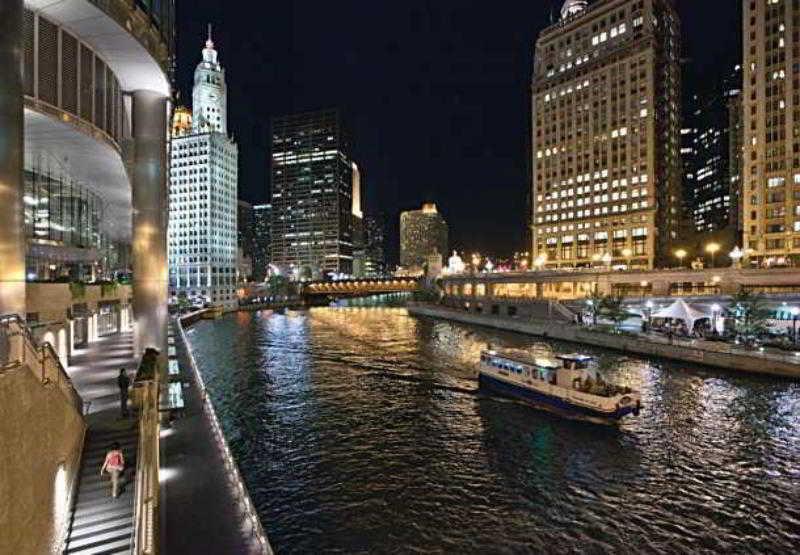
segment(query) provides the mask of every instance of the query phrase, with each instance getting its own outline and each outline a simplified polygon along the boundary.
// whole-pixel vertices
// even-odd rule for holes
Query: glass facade
[[[81,184],[55,172],[29,169],[25,171],[24,217],[26,238],[29,246],[26,265],[29,280],[78,279],[98,279],[109,276],[116,270],[125,269],[119,266],[125,262],[124,247],[113,243],[101,228],[105,207],[104,201]]]

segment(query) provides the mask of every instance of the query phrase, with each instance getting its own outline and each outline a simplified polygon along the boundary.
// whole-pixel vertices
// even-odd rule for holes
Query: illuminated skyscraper
[[[219,63],[210,34],[195,72],[193,99],[195,103],[190,133],[176,123],[172,126],[182,132],[172,138],[169,233],[169,289],[171,301],[176,301],[179,296],[184,296],[195,302],[208,302],[229,307],[236,306],[237,230],[237,195],[238,153],[237,146],[227,134],[226,113],[226,88],[224,70]]]
[[[401,213],[400,222],[400,265],[408,269],[415,268],[421,269],[427,264],[429,256],[439,254],[444,261],[448,254],[448,226],[434,203],[425,203],[420,210],[408,211]]]
[[[742,96],[744,140],[742,208],[743,245],[752,259],[768,262],[790,255],[800,256],[800,134],[797,129],[800,124],[800,82],[797,77],[800,64],[800,6],[795,0],[743,0],[743,72],[744,92]]]
[[[685,169],[684,182],[684,199],[690,226],[693,231],[701,233],[714,232],[729,228],[735,229],[736,222],[735,211],[737,194],[737,184],[731,182],[731,140],[737,141],[735,122],[730,121],[730,101],[741,93],[741,74],[738,65],[736,70],[722,82],[722,86],[708,95],[696,95],[692,97],[690,109],[681,132],[682,138],[682,160]]]
[[[272,209],[271,204],[253,205],[254,233],[253,272],[253,279],[259,281],[264,280],[267,275],[270,262],[271,228],[271,215]]]
[[[532,194],[533,258],[548,267],[568,267],[613,264],[628,264],[645,268],[670,264],[671,245],[676,238],[681,215],[680,109],[680,23],[671,0],[598,0],[594,2],[567,0],[560,21],[542,31],[537,41],[533,79],[532,118],[533,189]]]
[[[353,275],[354,186],[360,182],[352,159],[350,135],[338,110],[324,110],[277,117],[272,121],[272,198],[271,257],[274,264],[293,279],[319,279],[326,275]]]

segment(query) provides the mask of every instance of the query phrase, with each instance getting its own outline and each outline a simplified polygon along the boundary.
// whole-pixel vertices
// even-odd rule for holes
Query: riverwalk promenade
[[[670,343],[666,338],[648,334],[614,334],[553,320],[527,319],[478,314],[432,304],[410,303],[407,310],[411,315],[428,317],[516,332],[539,337],[550,338],[643,355],[699,364],[726,369],[796,379],[800,379],[800,356],[791,353],[786,355],[768,352],[750,351],[734,348],[729,345],[699,340],[675,340]]]
[[[258,523],[256,527],[243,505],[243,498],[220,444],[213,420],[205,408],[205,394],[194,373],[188,353],[175,327],[171,325],[169,358],[177,361],[179,370],[175,383],[181,384],[184,407],[170,425],[162,425],[160,445],[160,512],[159,535],[161,553],[267,554],[272,552]],[[133,483],[136,455],[137,413],[132,410],[129,419],[120,419],[119,392],[116,381],[120,368],[125,368],[132,380],[139,362],[133,347],[133,331],[125,331],[99,338],[87,348],[76,351],[67,372],[83,400],[89,429],[87,435],[77,500],[72,512],[67,548],[68,553],[129,552],[133,539]],[[108,484],[97,476],[105,452],[113,440],[121,441],[129,469],[125,473],[123,493],[119,500],[110,500]]]

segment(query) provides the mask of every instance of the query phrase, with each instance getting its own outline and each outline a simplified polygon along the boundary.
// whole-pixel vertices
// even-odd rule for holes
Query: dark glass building
[[[385,257],[385,217],[382,213],[375,215],[367,215],[364,220],[365,244],[365,277],[381,277],[386,275],[387,271]]]
[[[253,205],[254,239],[254,250],[252,258],[253,262],[253,278],[257,281],[263,281],[266,277],[268,273],[268,268],[271,261],[270,252],[271,239],[270,239],[272,204]]]
[[[682,135],[682,159],[684,167],[684,202],[691,226],[689,231],[702,233],[719,231],[736,224],[735,211],[737,192],[731,176],[731,125],[734,134],[738,133],[736,126],[740,126],[740,121],[731,121],[730,105],[740,93],[741,70],[737,67],[718,89],[703,95],[695,95],[689,100]]]
[[[272,186],[271,251],[272,263],[293,279],[319,279],[330,275],[353,275],[353,220],[352,216],[354,177],[350,135],[338,110],[331,109],[277,117],[272,120]]]

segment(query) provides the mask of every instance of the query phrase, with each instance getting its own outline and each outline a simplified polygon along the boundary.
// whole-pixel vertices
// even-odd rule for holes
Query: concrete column
[[[146,348],[153,347],[166,352],[168,284],[167,249],[167,120],[168,98],[152,91],[135,91],[132,96],[132,133],[134,154],[132,162],[133,235],[133,304],[135,323],[135,347],[138,354]]]
[[[22,201],[24,189],[23,169],[24,165],[24,119],[22,77],[23,0],[3,0],[0,4],[0,298],[0,314],[18,314],[22,317],[26,317],[25,258],[25,244]]]

